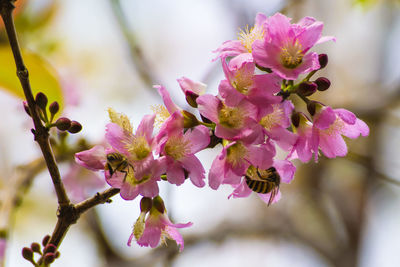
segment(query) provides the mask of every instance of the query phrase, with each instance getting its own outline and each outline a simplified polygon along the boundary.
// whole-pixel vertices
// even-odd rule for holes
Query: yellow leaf
[[[43,92],[48,97],[49,103],[56,101],[60,104],[60,111],[63,106],[63,94],[61,85],[59,81],[59,78],[55,70],[51,67],[49,63],[43,60],[40,56],[29,51],[22,51],[24,62],[29,72],[29,77],[34,97],[39,92]],[[22,99],[25,99],[22,87],[16,73],[16,67],[12,53],[11,48],[8,46],[1,45],[0,48],[0,88]]]

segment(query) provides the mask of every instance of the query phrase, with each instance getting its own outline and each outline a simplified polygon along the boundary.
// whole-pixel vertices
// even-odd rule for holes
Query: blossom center
[[[331,136],[332,136],[339,133],[344,129],[345,125],[343,121],[339,118],[336,118],[335,122],[330,125],[330,127],[324,130],[323,129],[324,134]]]
[[[231,128],[237,129],[242,127],[243,123],[244,115],[242,111],[235,107],[230,107],[224,106],[219,112],[218,117],[220,124],[226,127]]]
[[[238,142],[228,148],[227,151],[227,161],[234,167],[240,164],[247,155],[247,150],[245,146],[242,143]]]
[[[247,95],[248,92],[253,83],[253,72],[245,71],[244,69],[240,69],[236,72],[233,83],[232,84],[235,89],[241,93]]]
[[[257,40],[263,40],[264,36],[264,31],[262,27],[256,26],[253,27],[249,29],[248,25],[244,30],[242,29],[241,28],[238,34],[238,39],[243,45],[247,50],[250,54],[252,51],[252,44]]]
[[[302,51],[302,45],[296,40],[297,41],[293,44],[289,43],[289,42],[282,48],[280,56],[282,65],[287,68],[292,69],[296,68],[298,66],[302,63],[302,60],[304,55]]]
[[[166,154],[166,155],[170,156],[176,160],[178,160],[186,156],[190,151],[190,142],[189,140],[185,140],[183,137],[173,136],[174,137],[170,137],[166,143],[164,150]]]
[[[145,136],[139,135],[135,135],[131,143],[127,144],[127,151],[131,153],[133,160],[142,160],[144,159],[148,156],[151,151],[151,149],[149,145]]]
[[[260,123],[265,129],[270,130],[275,126],[281,123],[283,119],[283,110],[278,107],[278,105],[273,105],[273,112],[268,114],[265,116],[260,120]]]
[[[155,123],[155,124],[157,127],[161,127],[162,124],[170,117],[170,113],[168,111],[165,106],[161,105],[155,105],[151,106],[152,111],[156,114]]]

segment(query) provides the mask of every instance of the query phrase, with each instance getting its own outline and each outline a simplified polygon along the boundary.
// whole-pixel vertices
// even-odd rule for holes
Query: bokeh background
[[[53,91],[55,100],[62,93],[64,115],[81,123],[84,127],[80,134],[66,137],[54,135],[55,149],[64,179],[73,179],[71,192],[78,200],[82,193],[89,196],[101,189],[93,174],[77,169],[72,160],[73,152],[103,141],[105,125],[108,121],[107,108],[111,107],[128,115],[136,126],[143,115],[152,113],[151,106],[162,103],[152,84],[163,84],[168,88],[175,102],[188,109],[176,79],[184,76],[207,83],[209,93],[216,93],[218,84],[224,76],[219,62],[211,62],[214,50],[225,40],[236,39],[239,28],[253,25],[257,11],[270,15],[280,11],[297,21],[304,16],[312,16],[325,23],[324,35],[335,35],[338,41],[319,45],[315,50],[329,55],[329,64],[321,74],[329,78],[333,84],[329,90],[311,97],[335,108],[343,107],[354,112],[370,126],[370,137],[348,140],[349,153],[347,157],[328,160],[322,156],[319,163],[296,164],[298,169],[292,183],[281,187],[283,198],[269,208],[255,196],[244,199],[226,199],[232,190],[228,185],[215,192],[207,187],[199,189],[189,183],[179,186],[161,186],[161,195],[165,200],[169,214],[175,222],[193,222],[194,226],[183,230],[185,250],[180,254],[173,242],[156,249],[141,248],[135,244],[127,248],[126,243],[139,213],[139,201],[122,201],[118,194],[111,203],[100,206],[85,215],[70,231],[61,245],[61,258],[55,261],[54,266],[232,266],[369,266],[391,267],[400,266],[400,98],[400,2],[395,0],[262,0],[168,0],[135,1],[131,0],[89,0],[83,1],[17,0],[16,24],[21,44],[28,56],[27,66],[37,66],[43,77],[34,84],[34,91]],[[22,108],[22,100],[7,77],[15,72],[7,57],[9,50],[4,30],[0,25],[0,88],[0,144],[0,232],[8,233],[4,267],[31,265],[21,257],[21,249],[51,233],[56,221],[56,198],[48,175],[40,159],[40,152],[30,133],[31,121]],[[200,152],[206,170],[221,148]],[[94,189],[84,192],[76,192],[89,183]]]

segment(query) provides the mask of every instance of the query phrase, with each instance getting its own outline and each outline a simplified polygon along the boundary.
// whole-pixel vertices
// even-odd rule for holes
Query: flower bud
[[[165,206],[163,201],[161,197],[160,196],[156,196],[153,200],[153,205],[159,212],[163,214],[165,211]]]
[[[318,57],[319,62],[320,66],[320,69],[322,69],[327,66],[328,62],[328,58],[327,54],[319,54]]]
[[[297,128],[299,127],[300,121],[300,114],[298,112],[294,112],[291,117],[292,124]]]
[[[140,205],[141,212],[146,212],[150,211],[150,210],[152,206],[152,199],[147,197],[143,197],[141,200]]]
[[[197,108],[198,106],[196,100],[197,99],[199,95],[198,95],[195,93],[191,91],[186,91],[185,94],[186,100],[189,105],[194,108]]]
[[[196,117],[191,113],[187,111],[183,110],[182,112],[184,119],[184,128],[192,128],[198,125],[199,125],[199,123]]]
[[[57,249],[57,247],[53,244],[49,243],[51,244],[47,244],[43,250],[43,252],[44,254],[49,253],[54,253]]]
[[[309,96],[316,92],[317,90],[317,84],[316,84],[312,82],[302,82],[299,86],[297,90],[298,93],[304,96]]]
[[[33,252],[31,248],[25,247],[22,250],[22,254],[23,258],[24,258],[29,261],[32,262],[33,260]]]
[[[71,125],[69,129],[68,128],[68,132],[72,133],[73,134],[80,132],[82,130],[82,126],[79,122],[75,121],[71,121]]]
[[[59,258],[60,256],[60,252],[58,251],[56,251],[55,256],[55,258]]]
[[[55,253],[46,253],[44,257],[44,264],[47,265],[52,264],[50,263],[54,262],[55,258]]]
[[[309,113],[313,116],[315,114],[316,110],[317,102],[314,101],[310,101],[307,105],[307,109]]]
[[[30,112],[29,107],[26,101],[23,101],[23,106],[26,113],[30,116],[31,116]]]
[[[41,249],[40,244],[39,244],[35,242],[31,244],[31,247],[32,251],[37,253],[41,254]]]
[[[49,107],[49,110],[52,115],[56,114],[59,110],[59,105],[57,101],[56,101],[52,103],[51,103]]]
[[[44,93],[40,92],[36,95],[35,101],[37,105],[38,106],[44,111],[45,111],[48,101],[47,97]]]
[[[70,129],[71,125],[71,120],[67,118],[63,117],[59,118],[55,123],[56,127],[61,131],[65,131]]]
[[[319,77],[315,82],[317,85],[318,86],[317,90],[319,91],[323,91],[327,90],[330,86],[331,84],[330,80],[324,77]]]
[[[45,246],[46,246],[50,239],[50,235],[46,235],[43,239],[42,241],[42,245]]]

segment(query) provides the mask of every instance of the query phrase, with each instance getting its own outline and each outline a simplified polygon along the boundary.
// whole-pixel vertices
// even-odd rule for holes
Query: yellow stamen
[[[247,95],[248,92],[253,83],[253,79],[254,73],[252,72],[245,72],[245,69],[238,69],[236,73],[234,79],[232,83],[232,86],[238,91],[243,94]]]
[[[227,127],[235,129],[241,128],[243,125],[243,121],[245,114],[243,114],[243,111],[235,107],[230,107],[224,106],[219,112],[218,116],[220,124]]]
[[[165,106],[161,105],[153,105],[152,107],[151,105],[151,110],[156,114],[155,123],[155,124],[157,127],[161,127],[161,126],[170,116],[169,112],[168,111]]]
[[[264,31],[262,27],[259,27],[255,26],[249,29],[248,24],[245,29],[240,29],[239,33],[238,34],[238,39],[248,51],[250,54],[252,51],[252,44],[257,40],[263,40],[264,36]]]
[[[302,45],[296,40],[295,44],[291,44],[290,41],[282,48],[280,56],[282,65],[286,67],[286,68],[293,69],[295,68],[302,63],[302,59],[304,55],[302,51]]]
[[[191,145],[189,140],[185,140],[185,139],[181,137],[174,136],[169,138],[166,144],[164,149],[166,154],[170,156],[176,160],[178,160],[182,158],[190,152],[190,147]]]
[[[276,125],[282,122],[284,113],[282,109],[278,106],[280,105],[275,104],[274,106],[273,104],[273,112],[268,114],[261,119],[260,122],[260,123],[265,129],[270,130]]]
[[[227,149],[227,161],[234,167],[240,164],[246,156],[247,154],[247,150],[245,146],[242,143],[238,142],[236,143]]]
[[[125,114],[116,112],[114,109],[110,108],[108,108],[109,117],[111,122],[114,123],[118,124],[121,128],[131,133],[133,130],[132,124],[131,124],[129,119]]]
[[[144,159],[148,156],[151,151],[151,149],[145,137],[146,136],[136,135],[131,142],[126,144],[126,149],[131,153],[133,161],[134,160],[139,160],[137,161]]]

